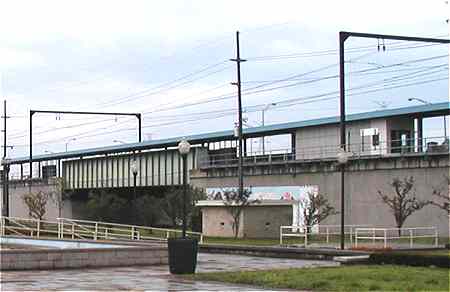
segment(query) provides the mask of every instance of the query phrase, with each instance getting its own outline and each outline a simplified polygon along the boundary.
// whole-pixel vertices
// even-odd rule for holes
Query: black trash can
[[[175,274],[191,274],[195,273],[197,261],[198,247],[198,243],[197,239],[191,238],[168,238],[168,245],[169,265],[170,273]]]

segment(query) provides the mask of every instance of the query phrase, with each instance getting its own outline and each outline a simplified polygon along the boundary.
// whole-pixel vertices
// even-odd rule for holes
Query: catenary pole
[[[229,60],[236,62],[237,68],[237,82],[233,83],[232,84],[237,86],[238,92],[238,149],[238,191],[239,197],[242,197],[244,185],[243,180],[243,159],[242,155],[243,143],[243,132],[242,127],[243,129],[242,116],[242,105],[241,82],[241,71],[240,66],[241,62],[245,62],[246,60],[240,58],[240,48],[239,35],[239,31],[236,31],[236,58]]]

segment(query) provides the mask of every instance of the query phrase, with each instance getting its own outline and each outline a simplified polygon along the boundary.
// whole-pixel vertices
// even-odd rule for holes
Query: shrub
[[[377,252],[370,255],[370,262],[377,264],[392,264],[414,266],[433,266],[440,267],[449,268],[450,264],[450,257],[447,255],[443,255],[429,254],[431,255],[406,252]]]

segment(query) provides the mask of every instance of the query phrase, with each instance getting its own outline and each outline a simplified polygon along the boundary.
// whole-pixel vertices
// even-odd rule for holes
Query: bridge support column
[[[417,120],[417,139],[418,152],[423,152],[423,145],[424,147],[423,138],[423,119],[422,117],[418,117]]]
[[[296,155],[296,133],[294,132],[292,133],[291,134],[291,147],[292,159],[295,159]]]

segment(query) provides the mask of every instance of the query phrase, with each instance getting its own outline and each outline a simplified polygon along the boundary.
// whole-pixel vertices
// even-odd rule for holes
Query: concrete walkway
[[[167,266],[139,266],[134,267],[68,270],[34,271],[14,271],[2,272],[0,276],[1,291],[62,290],[146,290],[171,291],[201,290],[206,291],[244,291],[260,290],[262,288],[237,285],[186,280],[182,277],[169,274]],[[281,268],[332,266],[338,266],[336,262],[266,258],[234,255],[212,254],[200,253],[197,272],[259,270]]]

